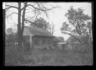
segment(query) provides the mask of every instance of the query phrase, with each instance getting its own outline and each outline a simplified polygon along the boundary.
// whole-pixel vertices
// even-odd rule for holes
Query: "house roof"
[[[63,37],[55,37],[54,39],[55,41],[64,42],[64,41]]]
[[[60,42],[64,42],[64,41],[63,37],[56,37]]]
[[[34,27],[30,26],[26,26],[24,27],[24,31],[23,35],[27,35],[40,36],[53,36],[48,30],[41,28]]]

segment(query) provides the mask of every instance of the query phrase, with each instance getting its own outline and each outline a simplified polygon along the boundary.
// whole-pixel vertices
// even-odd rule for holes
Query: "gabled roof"
[[[34,27],[30,26],[26,26],[24,27],[24,31],[23,35],[28,35],[41,36],[53,36],[48,30],[41,28]]]
[[[63,37],[56,37],[60,42],[64,42],[64,41]]]
[[[55,36],[54,41],[63,42],[64,42],[64,41],[63,37],[56,37]]]

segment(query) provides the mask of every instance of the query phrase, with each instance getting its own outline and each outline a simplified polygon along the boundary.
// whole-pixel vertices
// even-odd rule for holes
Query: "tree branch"
[[[30,6],[37,10],[45,11],[50,10],[52,9],[47,9],[45,10],[39,7],[40,8],[33,6],[35,5],[27,4],[27,7]]]
[[[31,4],[27,4],[27,7],[30,6],[34,8],[35,9],[40,10],[38,8]]]
[[[42,5],[42,7],[40,7],[40,4],[36,3],[38,6],[39,7],[35,7],[35,6],[31,4],[27,4],[27,7],[30,6],[32,7],[38,11],[40,11],[44,12],[47,17],[48,17],[47,11],[49,11],[55,8],[56,8],[58,7],[46,8],[46,7]]]
[[[12,13],[7,16],[7,18],[13,14],[19,14],[15,12]]]
[[[27,19],[24,20],[27,21],[31,23],[33,23],[33,22]]]
[[[73,37],[77,40],[82,44],[83,43],[80,39],[76,37],[71,33],[66,32],[62,32],[62,33],[67,34]]]
[[[5,8],[6,12],[7,11],[12,8],[18,9],[18,7],[9,5],[5,5],[9,7]]]

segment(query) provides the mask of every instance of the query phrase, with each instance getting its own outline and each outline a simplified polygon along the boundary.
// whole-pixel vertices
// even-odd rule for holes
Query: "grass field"
[[[37,49],[33,51],[29,50],[25,51],[27,50],[18,51],[17,47],[7,47],[5,50],[5,65],[8,66],[70,66],[85,65],[91,65],[93,64],[93,60],[92,56],[93,58],[92,52],[86,53],[87,52],[83,52],[68,50],[37,50]]]

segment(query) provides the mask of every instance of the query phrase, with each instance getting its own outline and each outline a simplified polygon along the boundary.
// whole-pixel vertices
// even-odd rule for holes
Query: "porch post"
[[[30,47],[32,47],[32,36],[30,36]]]

